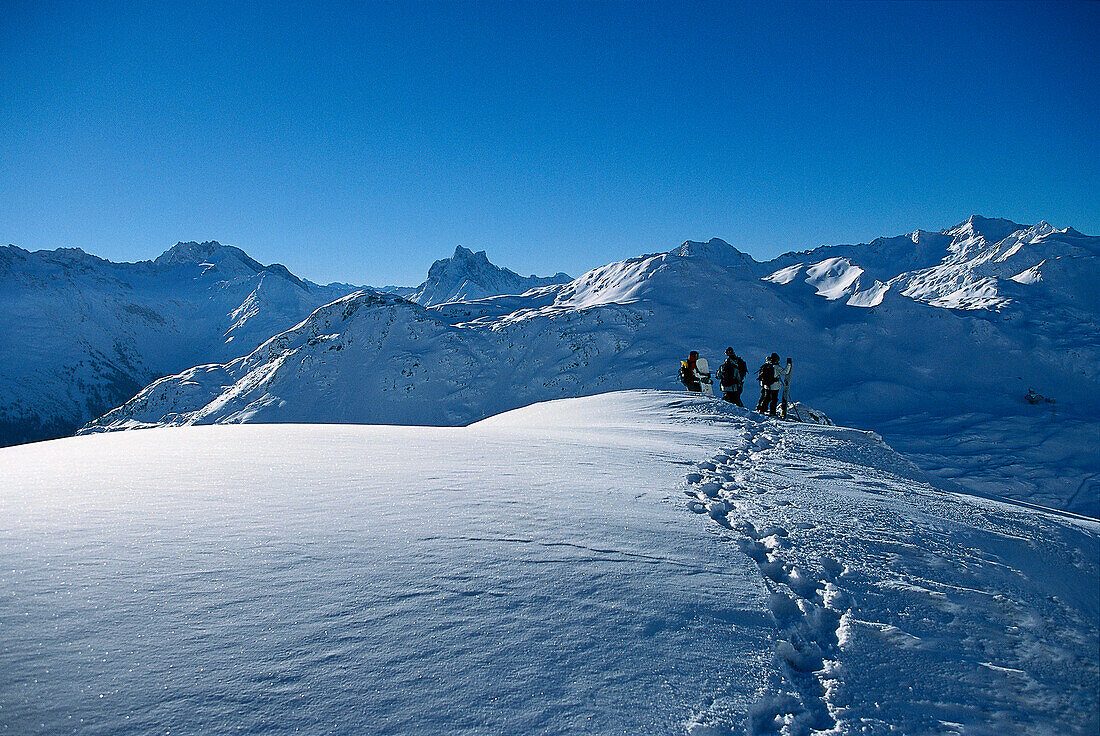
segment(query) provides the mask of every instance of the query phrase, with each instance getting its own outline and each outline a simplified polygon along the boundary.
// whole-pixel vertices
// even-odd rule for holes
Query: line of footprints
[[[756,467],[775,465],[767,460],[779,443],[778,436],[764,428],[749,434],[742,448],[724,448],[710,460],[697,464],[698,471],[687,475],[685,493],[689,496],[688,509],[699,514],[706,514],[717,523],[737,534],[736,543],[741,550],[756,563],[770,592],[768,607],[780,633],[776,645],[776,654],[801,700],[801,707],[777,704],[771,711],[765,709],[755,717],[776,722],[756,724],[763,732],[793,717],[811,730],[826,730],[837,726],[827,698],[830,683],[839,676],[839,633],[843,616],[851,607],[851,598],[836,585],[845,570],[844,565],[829,557],[820,558],[821,574],[816,575],[783,559],[783,550],[793,547],[787,529],[774,525],[761,528],[732,512],[761,509],[752,499],[768,492],[766,488],[749,482]]]

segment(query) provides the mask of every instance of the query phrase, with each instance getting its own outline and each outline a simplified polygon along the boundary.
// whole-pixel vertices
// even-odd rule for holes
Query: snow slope
[[[207,426],[82,437],[0,449],[0,733],[142,734],[160,732],[543,734],[1093,734],[1100,725],[1096,696],[1100,683],[1100,523],[969,496],[939,486],[868,432],[761,420],[742,410],[678,392],[644,391],[542,403],[461,428],[294,425]]]
[[[1012,225],[973,219],[949,233],[901,239],[918,248],[905,259],[902,241],[788,256],[762,265],[721,240],[685,244],[669,253],[641,256],[595,269],[566,284],[547,286],[517,295],[423,307],[393,296],[364,291],[327,306],[242,359],[163,378],[89,426],[86,431],[144,426],[242,422],[352,422],[460,425],[537,401],[624,388],[677,387],[676,368],[688,349],[697,349],[715,364],[729,344],[754,368],[773,350],[796,360],[791,394],[845,424],[881,430],[898,449],[914,453],[925,469],[980,491],[1100,516],[1100,476],[1096,462],[1100,429],[1100,310],[1085,283],[1097,269],[1097,238],[1040,228],[1045,236],[1015,230],[1010,248],[1001,237],[988,259],[988,241]],[[919,271],[923,265],[956,252],[963,258],[1001,262],[1006,274],[1041,257],[1043,277],[1030,283],[998,279],[996,293],[1017,295],[991,309],[950,309],[900,294],[890,264]],[[1056,403],[1028,403],[1028,389],[1035,389]],[[975,222],[993,235],[974,236]]]
[[[324,287],[297,278],[279,264],[263,266],[237,248],[210,243],[179,243],[152,262],[112,263],[75,249],[29,252],[12,246],[0,247],[0,377],[0,445],[63,436],[129,398],[153,379],[200,363],[221,362],[251,352],[259,343],[297,323],[318,307],[348,292],[342,287]]]

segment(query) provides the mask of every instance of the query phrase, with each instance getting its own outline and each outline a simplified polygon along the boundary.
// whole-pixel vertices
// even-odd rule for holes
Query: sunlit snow
[[[91,436],[0,449],[0,730],[22,734],[270,733],[929,734],[1092,734],[1097,728],[1100,523],[1068,515],[972,497],[938,486],[872,434],[844,428],[778,422],[684,392],[620,392],[534,405],[462,428],[296,425],[208,426]]]

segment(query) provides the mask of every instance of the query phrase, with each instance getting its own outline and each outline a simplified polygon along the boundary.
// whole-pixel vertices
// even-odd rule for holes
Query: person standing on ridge
[[[779,366],[780,356],[776,353],[772,353],[767,360],[760,368],[757,373],[757,377],[761,385],[761,396],[756,411],[762,414],[768,414],[773,417],[777,417],[777,406],[779,398],[779,393],[783,384],[783,376],[790,371],[790,366],[784,372]]]
[[[741,395],[744,379],[747,373],[747,367],[743,360],[736,355],[731,346],[726,351],[726,360],[718,369],[716,376],[719,380],[724,400],[742,407]]]
[[[697,371],[698,351],[691,351],[687,360],[681,362],[679,378],[689,391],[702,393],[702,389],[699,372]]]

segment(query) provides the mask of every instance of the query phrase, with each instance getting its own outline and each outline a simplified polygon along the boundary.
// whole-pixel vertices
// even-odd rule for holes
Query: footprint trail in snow
[[[1095,653],[1100,646],[1096,592],[1076,589],[1064,581],[1098,578],[1100,524],[957,495],[929,485],[926,477],[873,434],[848,429],[739,418],[732,423],[734,439],[684,478],[688,509],[715,522],[712,528],[756,563],[776,628],[774,650],[784,681],[773,683],[742,725],[725,723],[703,711],[687,726],[689,734],[746,733],[753,734],[1028,734],[1051,722],[1065,724],[1060,733],[1094,734],[1100,726],[1095,699],[1100,680]]]

